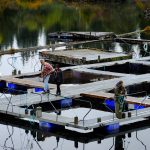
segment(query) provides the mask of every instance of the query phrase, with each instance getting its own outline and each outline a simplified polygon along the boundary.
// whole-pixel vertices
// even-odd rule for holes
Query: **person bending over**
[[[51,64],[50,64],[46,62],[44,61],[46,60],[41,59],[43,60],[40,60],[42,66],[41,77],[43,78],[44,86],[44,92],[42,93],[49,93],[49,86],[48,82],[50,78],[50,76],[54,71],[54,70]]]

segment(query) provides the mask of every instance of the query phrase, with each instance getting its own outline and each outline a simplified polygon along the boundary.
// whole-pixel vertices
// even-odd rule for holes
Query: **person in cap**
[[[122,113],[124,109],[125,104],[125,100],[124,99],[126,96],[126,91],[123,81],[119,81],[116,85],[116,86],[114,90],[115,96],[114,94],[115,104],[115,109],[116,117],[120,119],[122,118]]]

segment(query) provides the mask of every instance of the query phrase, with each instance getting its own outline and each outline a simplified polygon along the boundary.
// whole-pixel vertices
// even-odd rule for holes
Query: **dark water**
[[[150,6],[149,2],[146,4],[139,1],[132,1],[128,0],[121,2],[119,0],[116,2],[107,2],[91,3],[77,2],[73,3],[65,1],[57,2],[53,2],[49,0],[49,4],[44,1],[31,1],[34,3],[29,3],[20,0],[14,1],[5,0],[8,2],[4,1],[0,2],[0,49],[3,51],[12,48],[18,48],[48,44],[54,42],[49,40],[47,35],[51,32],[62,31],[93,31],[114,32],[119,34],[133,31],[143,29],[150,24],[150,19],[145,17],[144,10]],[[1,149],[10,150],[8,149],[27,150],[31,149],[38,150],[52,150],[56,149],[61,150],[72,150],[76,149],[87,150],[100,150],[98,149],[107,150],[111,149],[118,150],[149,150],[150,146],[149,139],[150,135],[150,131],[149,127],[142,130],[142,123],[141,126],[141,130],[133,132],[129,138],[126,132],[124,136],[111,136],[108,138],[101,140],[93,140],[89,137],[89,142],[80,142],[78,143],[68,138],[59,137],[59,135],[48,133],[48,136],[44,135],[43,141],[36,141],[30,131],[27,135],[24,129],[8,125],[0,125],[0,143]],[[15,67],[23,72],[36,71],[40,68],[38,61],[38,51],[21,53],[15,54],[15,58],[9,58],[13,56],[8,55],[0,57],[0,71],[3,75],[10,74]],[[140,55],[144,56],[149,55],[149,49],[144,51],[143,45],[136,45],[113,43],[95,43],[91,44],[86,44],[85,47],[91,47],[104,48],[107,50],[116,51],[120,52],[133,50],[139,58]],[[149,34],[138,34],[134,37],[149,39]],[[73,133],[71,137],[74,137]]]
[[[96,68],[96,70],[100,70],[105,71],[115,72],[129,74],[134,74],[138,75],[145,74],[150,72],[149,66],[141,64],[132,63],[126,62],[128,63],[120,64],[116,64],[109,66],[105,66],[98,68]],[[125,70],[123,69],[126,68]]]
[[[145,138],[149,136],[150,132],[149,127],[148,127],[143,130],[136,131],[136,130],[130,133],[130,134],[126,133],[112,137],[114,136],[109,136],[105,139],[101,139],[101,133],[96,133],[99,134],[99,139],[96,135],[95,139],[92,135],[87,142],[86,139],[86,135],[85,138],[82,134],[82,137],[76,138],[78,137],[70,138],[69,134],[68,137],[62,135],[65,135],[65,132],[61,131],[57,132],[54,132],[38,131],[31,128],[31,131],[28,127],[28,129],[15,127],[8,125],[2,125],[1,123],[0,128],[1,133],[0,136],[1,139],[0,144],[1,149],[13,149],[18,150],[16,149],[23,150],[29,150],[33,149],[38,150],[64,150],[68,149],[75,150],[73,149],[84,150],[89,150],[93,149],[97,150],[101,149],[106,150],[112,149],[117,150],[127,150],[125,149],[134,150],[132,149],[139,150],[148,150],[150,149],[149,138]]]
[[[119,34],[130,32],[143,29],[148,25],[149,27],[150,19],[145,17],[145,11],[149,6],[149,2],[145,3],[141,3],[134,1],[127,1],[108,2],[91,3],[81,2],[53,2],[50,0],[46,0],[43,2],[40,0],[35,0],[31,3],[24,2],[20,0],[12,1],[6,0],[8,3],[1,2],[0,5],[1,8],[0,13],[0,47],[1,51],[3,51],[12,48],[20,48],[24,47],[37,46],[53,43],[48,37],[48,33],[60,31],[90,31],[109,32],[113,32]],[[149,55],[149,45],[147,50],[144,50],[143,45],[131,45],[127,43],[123,44],[115,43],[97,43],[81,45],[84,47],[93,47],[105,49],[109,51],[123,52],[124,51],[129,52],[134,51],[134,57],[138,58],[141,56],[145,56]],[[38,70],[38,66],[34,69],[35,62],[34,58],[30,56],[38,54],[36,50],[35,51],[18,54],[14,55],[17,56],[22,57],[22,61],[20,58],[12,60],[15,64],[15,68],[24,72]],[[0,67],[1,65],[0,73],[5,74],[11,74],[13,68],[8,64],[7,59],[11,56],[7,55],[8,56],[0,57]],[[134,38],[139,38],[148,39],[150,38],[149,34],[142,34],[144,33],[134,35]],[[29,68],[31,69],[24,68],[30,60]],[[8,67],[7,71],[5,68]]]
[[[68,69],[70,70],[67,70],[63,71],[63,84],[75,84],[73,85],[78,84],[83,84],[93,82],[107,80],[115,78],[118,78],[115,76],[109,75],[97,74],[85,72],[83,72],[72,70]],[[38,76],[36,77],[21,77],[19,78],[23,78],[25,79],[38,81],[42,82],[42,79]],[[55,84],[54,77],[54,75],[52,75],[50,79],[52,79],[48,82],[51,83]]]

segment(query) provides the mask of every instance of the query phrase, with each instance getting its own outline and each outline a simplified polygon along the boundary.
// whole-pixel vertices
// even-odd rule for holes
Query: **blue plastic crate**
[[[8,91],[11,93],[15,93],[17,88],[17,85],[12,83],[8,83],[7,85],[8,87]]]
[[[8,90],[9,92],[14,93],[22,93],[22,94],[27,92],[27,87],[20,85],[18,85],[13,83],[9,83],[7,84]]]
[[[37,92],[41,92],[45,90],[42,88],[35,88],[34,91]]]
[[[8,83],[8,89],[16,89],[17,87],[17,85],[12,83]]]
[[[111,99],[106,99],[105,102],[106,106],[110,108],[111,110],[115,110],[115,103],[113,99],[109,100]]]
[[[141,105],[140,107],[138,104],[134,104],[134,109],[136,110],[145,108],[145,107]]]

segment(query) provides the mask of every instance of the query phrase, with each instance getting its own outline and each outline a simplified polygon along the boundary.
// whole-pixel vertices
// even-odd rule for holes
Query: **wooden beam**
[[[86,93],[82,93],[79,95],[86,98],[97,99],[101,100],[110,99],[114,99],[114,94],[112,93],[107,93],[100,91],[96,92]],[[140,100],[137,98],[129,96],[127,96],[126,101],[128,104],[133,104],[142,105],[143,107],[143,105],[147,107],[150,107],[150,100],[148,101],[141,102],[143,101],[141,100]]]

